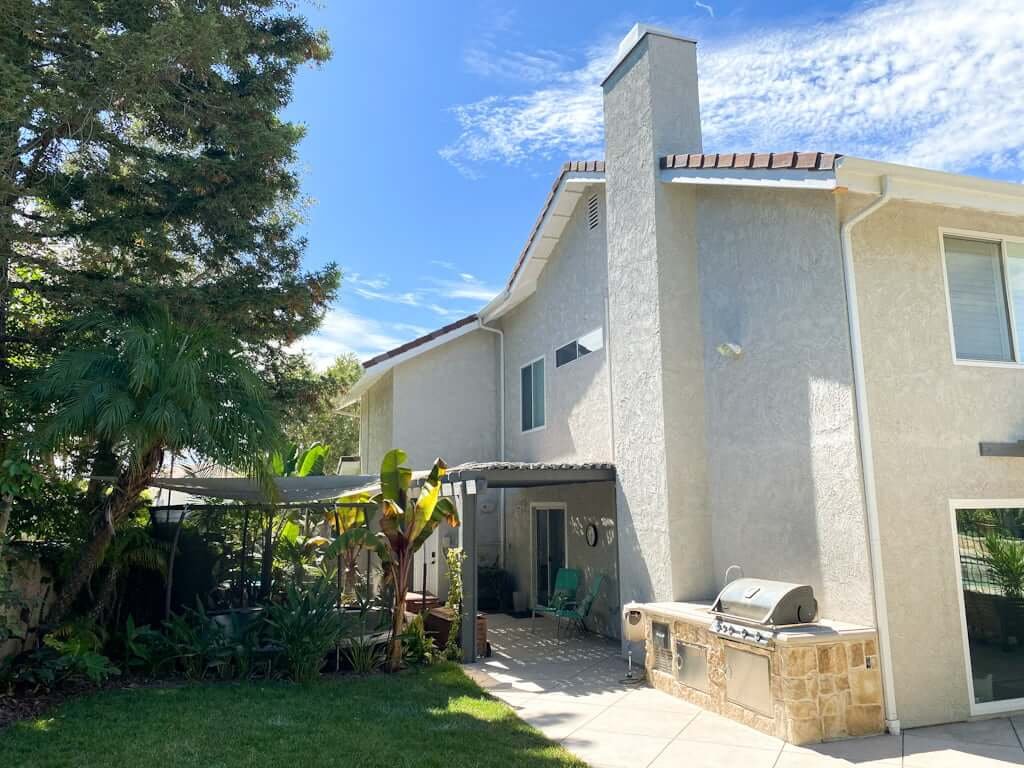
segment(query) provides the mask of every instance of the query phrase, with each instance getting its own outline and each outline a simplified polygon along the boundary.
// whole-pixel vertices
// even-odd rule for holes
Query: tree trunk
[[[13,504],[13,496],[9,494],[0,495],[0,568],[3,568],[3,556],[6,539],[6,535],[11,516]]]
[[[411,563],[402,558],[393,568],[395,593],[394,602],[394,611],[392,621],[392,630],[387,665],[388,671],[393,672],[400,668],[402,660],[402,645],[401,636],[404,630],[404,625],[408,577]]]
[[[100,622],[106,608],[114,596],[119,575],[119,570],[115,565],[108,570],[97,596],[95,603],[90,613],[91,618],[97,622]]]
[[[158,447],[147,452],[139,465],[132,465],[120,472],[115,488],[96,516],[91,534],[73,567],[69,577],[60,590],[48,616],[48,624],[57,625],[65,619],[79,593],[88,583],[95,571],[103,561],[107,550],[113,538],[116,526],[124,521],[143,492],[149,485],[161,462],[163,450]]]

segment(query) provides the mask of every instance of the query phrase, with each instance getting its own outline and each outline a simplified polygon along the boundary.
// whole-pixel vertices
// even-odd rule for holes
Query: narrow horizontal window
[[[561,367],[603,347],[603,330],[598,328],[563,346],[556,349],[555,354],[556,368]]]

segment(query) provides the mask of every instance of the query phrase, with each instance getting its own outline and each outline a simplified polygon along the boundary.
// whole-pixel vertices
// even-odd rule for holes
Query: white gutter
[[[479,318],[478,323],[480,329],[496,334],[499,340],[499,459],[505,462],[505,373],[504,350],[504,334],[502,330],[485,325],[483,320]],[[499,528],[499,564],[503,569],[505,564],[506,518],[506,490],[503,486],[500,490]]]
[[[876,624],[878,629],[880,650],[879,659],[881,667],[886,726],[889,733],[900,734],[900,723],[896,706],[890,634],[883,567],[876,488],[859,314],[852,248],[852,230],[856,225],[876,212],[892,200],[889,175],[882,178],[882,197],[841,225],[841,246],[853,367],[855,401],[866,512],[869,550],[869,563],[871,568]]]

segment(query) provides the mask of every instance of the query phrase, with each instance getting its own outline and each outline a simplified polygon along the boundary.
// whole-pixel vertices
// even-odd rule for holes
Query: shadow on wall
[[[832,200],[808,193],[729,192],[702,192],[699,203],[700,277],[704,340],[708,483],[708,511],[712,517],[714,583],[721,588],[727,566],[740,564],[745,575],[812,584],[825,616],[870,624],[869,574],[852,396],[852,371],[842,269]],[[724,342],[742,346],[740,357],[725,357],[716,350]]]

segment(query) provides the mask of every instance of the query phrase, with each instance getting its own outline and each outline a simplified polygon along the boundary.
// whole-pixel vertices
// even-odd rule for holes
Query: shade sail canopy
[[[150,486],[197,496],[235,500],[256,503],[271,503],[262,488],[252,479],[241,477],[205,477],[159,478],[151,480]],[[346,494],[357,488],[376,482],[377,476],[345,475],[338,476],[282,477],[273,480],[278,492],[278,498],[272,501],[279,503],[289,503],[333,499]]]

